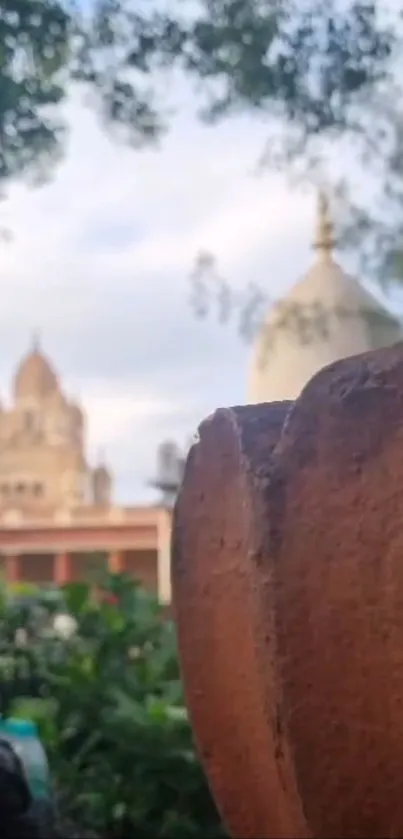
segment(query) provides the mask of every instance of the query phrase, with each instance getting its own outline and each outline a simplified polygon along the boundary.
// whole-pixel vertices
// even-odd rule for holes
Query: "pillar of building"
[[[55,556],[54,563],[54,581],[56,585],[61,586],[72,581],[72,556],[67,552],[61,552]]]
[[[158,535],[157,551],[158,573],[158,596],[159,602],[163,605],[168,605],[171,601],[171,512],[167,509],[162,509],[159,511],[157,527]]]
[[[21,581],[21,568],[20,555],[16,554],[7,554],[5,557],[5,575],[7,584],[17,583]]]
[[[108,566],[110,573],[115,573],[117,574],[125,572],[125,556],[123,551],[119,550],[115,550],[110,553],[108,559]]]

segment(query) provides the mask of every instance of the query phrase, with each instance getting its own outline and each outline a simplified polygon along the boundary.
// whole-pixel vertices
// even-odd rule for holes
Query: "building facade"
[[[119,507],[113,503],[113,475],[104,463],[88,464],[85,447],[85,416],[80,406],[66,395],[55,369],[36,341],[32,348],[20,363],[13,379],[11,406],[0,405],[0,571],[9,582],[64,583],[73,580],[94,580],[101,569],[108,567],[115,571],[126,571],[136,577],[146,587],[158,593],[161,602],[168,603],[170,599],[170,559],[169,554],[171,513],[165,506]]]

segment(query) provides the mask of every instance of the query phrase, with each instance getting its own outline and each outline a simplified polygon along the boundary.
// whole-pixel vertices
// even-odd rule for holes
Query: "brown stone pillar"
[[[20,582],[22,577],[21,573],[21,569],[20,556],[17,554],[8,554],[5,558],[5,570],[6,580],[7,584],[11,584]]]
[[[123,551],[119,550],[114,550],[109,555],[108,562],[108,566],[110,573],[115,573],[117,574],[125,572],[125,556]]]
[[[67,552],[61,552],[55,556],[54,565],[54,583],[59,586],[66,584],[72,581],[72,570],[71,555]]]

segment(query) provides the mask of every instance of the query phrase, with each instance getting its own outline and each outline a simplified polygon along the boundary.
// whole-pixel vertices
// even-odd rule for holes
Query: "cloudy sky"
[[[50,185],[33,190],[17,184],[1,207],[0,223],[13,229],[13,242],[1,245],[0,388],[7,399],[12,374],[34,331],[41,332],[43,348],[53,360],[68,391],[82,400],[88,415],[88,445],[92,459],[102,447],[116,476],[116,498],[121,501],[146,501],[154,496],[145,485],[155,471],[155,449],[163,438],[173,438],[184,444],[202,418],[216,407],[244,401],[249,348],[239,339],[235,324],[223,327],[214,320],[197,321],[189,304],[189,277],[197,252],[204,248],[215,252],[221,272],[239,288],[254,280],[275,297],[284,290],[309,266],[315,196],[293,192],[281,178],[272,174],[256,177],[256,163],[264,145],[264,127],[247,119],[216,128],[204,128],[184,109],[160,151],[137,152],[114,144],[101,129],[94,113],[75,100],[67,109],[71,130],[65,158]]]

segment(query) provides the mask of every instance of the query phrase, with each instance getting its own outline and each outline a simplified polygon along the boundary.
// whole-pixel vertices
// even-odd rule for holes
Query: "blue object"
[[[19,737],[38,737],[38,730],[36,725],[34,722],[17,718],[10,718],[5,720],[0,720],[0,731],[3,730],[11,735]]]
[[[16,718],[0,719],[0,737],[8,741],[22,762],[26,777],[34,799],[47,799],[51,797],[49,767],[45,751],[40,740],[37,727],[33,721]]]

